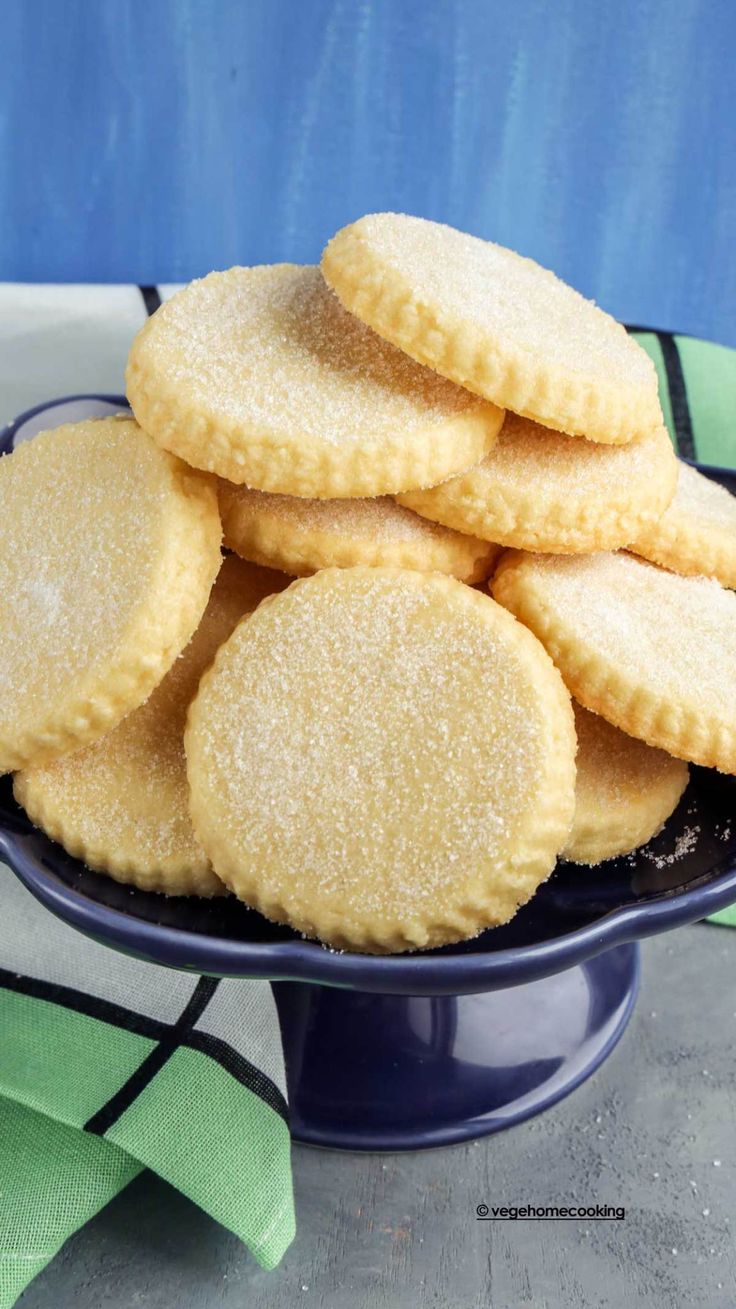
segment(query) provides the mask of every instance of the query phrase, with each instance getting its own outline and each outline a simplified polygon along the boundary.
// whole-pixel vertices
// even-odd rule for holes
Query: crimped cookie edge
[[[666,429],[661,428],[661,460],[652,470],[652,478],[645,484],[649,499],[643,504],[641,483],[619,483],[616,505],[587,504],[581,507],[563,494],[544,508],[543,522],[533,485],[516,500],[510,499],[501,486],[479,485],[473,468],[435,487],[395,496],[398,503],[429,519],[464,533],[495,541],[506,547],[546,553],[591,553],[599,550],[625,548],[644,526],[657,523],[674,498],[677,481],[677,461]]]
[[[77,693],[48,718],[44,726],[25,732],[20,739],[0,740],[0,774],[47,763],[70,751],[89,744],[112,729],[126,714],[141,705],[159,683],[196,630],[221,563],[221,527],[215,492],[199,475],[167,453],[172,491],[161,533],[165,547],[158,565],[158,580],[151,585],[152,593],[132,616],[112,664],[103,675],[99,668],[91,668]],[[180,606],[172,605],[172,596],[179,595]]]
[[[152,859],[140,853],[120,856],[101,846],[88,843],[78,830],[35,784],[34,768],[15,773],[13,780],[13,795],[34,825],[65,849],[71,856],[81,860],[87,867],[109,876],[119,883],[135,886],[142,890],[170,895],[194,895],[205,898],[227,894],[226,889],[214,872],[204,852],[196,865],[173,856],[164,860]],[[172,891],[171,880],[181,883]]]
[[[654,795],[649,791],[631,799],[626,816],[626,825],[610,823],[602,832],[600,825],[590,822],[581,822],[577,831],[575,821],[568,842],[560,856],[564,860],[586,866],[591,866],[629,853],[647,843],[661,828],[674,811],[688,784],[690,772],[686,763],[673,757],[672,762],[681,766],[677,771],[674,767],[658,786]],[[616,832],[616,840],[612,835],[614,827]]]
[[[664,698],[642,686],[633,687],[613,663],[581,652],[575,638],[560,631],[549,608],[542,600],[513,585],[517,551],[512,551],[503,556],[490,584],[491,594],[534,633],[547,650],[571,693],[578,702],[630,735],[688,762],[736,775],[736,730],[714,721],[706,722],[700,714],[683,706],[674,707]]]
[[[398,433],[392,441],[333,448],[306,433],[277,434],[266,429],[244,432],[236,421],[209,415],[181,388],[170,384],[147,365],[147,340],[155,325],[150,318],[133,341],[126,370],[126,394],[139,425],[161,446],[195,468],[259,490],[311,498],[352,498],[388,494],[438,482],[478,461],[493,447],[503,421],[503,411],[487,403],[416,430],[410,440]]]
[[[324,277],[346,308],[387,340],[442,375],[502,407],[531,418],[548,427],[605,444],[623,444],[663,423],[655,372],[651,367],[651,389],[639,388],[627,398],[618,389],[580,378],[571,372],[549,367],[525,352],[509,347],[490,333],[469,327],[459,316],[446,313],[440,319],[430,306],[419,301],[407,281],[393,269],[385,268],[364,241],[359,221],[338,231],[322,252],[321,266]]]
[[[629,551],[673,572],[686,576],[703,576],[715,579],[728,589],[736,589],[736,530],[732,534],[726,529],[709,529],[706,523],[689,522],[681,515],[673,515],[669,520],[666,516],[648,526],[643,534],[628,543]]]
[[[357,539],[316,528],[298,528],[265,511],[252,512],[243,508],[222,482],[218,492],[226,546],[251,562],[278,569],[296,577],[305,577],[329,567],[386,566],[418,571],[446,573],[469,585],[476,584],[489,576],[501,548],[492,543],[460,532],[448,539],[370,541]]]

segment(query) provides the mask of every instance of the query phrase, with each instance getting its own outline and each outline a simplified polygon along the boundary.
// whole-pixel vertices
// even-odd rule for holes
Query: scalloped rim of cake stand
[[[91,937],[162,965],[220,976],[305,981],[392,994],[465,994],[492,990],[545,977],[582,962],[615,945],[637,940],[704,918],[736,900],[736,864],[730,856],[696,884],[656,895],[645,903],[613,909],[593,923],[536,944],[480,953],[435,953],[382,956],[333,951],[309,940],[254,942],[208,936],[145,921],[92,900],[27,857],[6,829],[0,829],[0,853],[28,889],[59,917]]]

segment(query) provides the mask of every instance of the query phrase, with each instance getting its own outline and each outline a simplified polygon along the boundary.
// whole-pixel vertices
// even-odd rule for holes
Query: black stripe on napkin
[[[95,1124],[114,1102],[134,1083],[128,1100],[107,1123],[108,1127],[144,1088],[178,1045],[199,1051],[215,1061],[243,1086],[257,1095],[288,1123],[288,1105],[280,1090],[263,1071],[244,1057],[223,1039],[195,1029],[194,1025],[204,1011],[217,985],[214,979],[201,978],[180,1018],[173,1025],[81,991],[45,980],[24,976],[0,969],[0,988],[59,1005],[74,1011],[155,1041],[164,1047],[163,1058],[158,1052],[159,1046],[147,1056],[128,1082],[86,1124],[87,1130],[99,1131]]]
[[[171,1025],[93,995],[49,981],[12,973],[0,968],[0,988],[30,997],[50,1002],[149,1039],[161,1040],[166,1034]]]
[[[220,1064],[232,1077],[257,1095],[288,1123],[288,1106],[280,1090],[263,1071],[249,1061],[224,1040],[210,1033],[195,1029],[188,1036],[184,1044],[210,1057]]]
[[[679,453],[686,458],[695,459],[695,448],[691,418],[683,367],[676,339],[672,333],[658,331],[657,336],[661,346],[666,372],[675,432]]]
[[[200,977],[194,991],[179,1017],[130,1077],[119,1089],[85,1124],[85,1131],[102,1136],[118,1120],[156,1075],[181,1044],[205,1009],[218,985],[218,979]]]
[[[692,423],[682,362],[676,338],[672,333],[642,326],[626,324],[626,330],[630,333],[648,333],[656,336],[659,342],[663,357],[678,452],[687,459],[695,459],[696,454]]]
[[[139,290],[143,299],[147,314],[150,316],[159,308],[162,302],[157,287],[152,285],[139,285]]]

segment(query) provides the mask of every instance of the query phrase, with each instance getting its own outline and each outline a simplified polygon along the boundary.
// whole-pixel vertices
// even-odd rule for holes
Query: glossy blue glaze
[[[289,1088],[290,1122],[293,1138],[307,1144],[352,1150],[404,1150],[446,1145],[499,1131],[536,1114],[565,1096],[595,1071],[621,1037],[633,1009],[639,984],[639,946],[628,943],[545,979],[486,994],[469,996],[387,996],[288,982],[273,984],[281,1025]]]
[[[129,0],[6,0],[0,8],[0,279],[177,282],[235,262],[314,261],[332,231],[369,210],[392,208],[441,219],[519,249],[548,265],[625,321],[650,323],[734,344],[736,180],[732,72],[736,9],[728,0],[620,0],[616,5],[534,0],[311,0],[304,5],[285,0],[158,0],[152,5]]]
[[[295,1140],[349,1149],[408,1149],[449,1143],[498,1130],[542,1110],[578,1085],[609,1053],[629,1019],[638,983],[638,939],[704,917],[736,900],[736,829],[732,820],[736,805],[736,779],[693,767],[688,792],[661,834],[637,854],[586,871],[563,863],[510,923],[460,945],[418,954],[384,957],[332,952],[266,920],[233,899],[202,901],[145,894],[92,872],[35,829],[13,800],[10,778],[0,778],[0,854],[36,897],[67,922],[105,944],[161,964],[210,974],[272,979],[283,1031]],[[126,403],[119,396],[76,396],[35,407],[0,433],[0,455],[41,429],[82,414],[116,411]],[[664,862],[687,827],[701,829],[694,847],[671,863]],[[736,473],[704,469],[736,491]]]

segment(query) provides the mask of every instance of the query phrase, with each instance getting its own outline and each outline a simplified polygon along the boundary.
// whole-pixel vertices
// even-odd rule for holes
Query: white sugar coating
[[[539,495],[544,500],[552,492],[579,496],[587,500],[589,496],[606,492],[621,478],[645,479],[651,471],[653,460],[657,460],[662,446],[662,431],[658,429],[623,446],[607,446],[570,437],[508,412],[496,446],[475,469],[479,477],[509,488],[528,487],[532,478],[539,483]]]
[[[540,650],[493,602],[455,581],[388,569],[325,571],[267,602],[225,645],[193,708],[186,742],[193,795],[215,845],[226,839],[234,869],[232,885],[259,886],[260,904],[286,906],[292,920],[320,925],[332,913],[353,923],[434,921],[496,893],[507,897],[506,917],[530,892],[525,847],[547,840],[539,814],[555,736],[548,710],[560,713],[554,672]],[[572,761],[571,757],[557,761],[564,776]],[[536,881],[550,872],[555,852]]]
[[[39,436],[0,461],[0,593],[3,602],[0,629],[0,713],[4,733],[22,729],[27,716],[33,716],[38,703],[54,702],[77,683],[81,672],[104,664],[118,645],[137,607],[144,601],[157,566],[164,508],[172,491],[166,463],[153,443],[130,421],[109,419],[63,428]]]
[[[576,732],[578,740],[576,795],[576,802],[594,803],[603,810],[612,808],[624,809],[639,797],[642,792],[674,774],[682,774],[685,765],[667,753],[628,735],[602,718],[574,702]]]
[[[378,213],[360,219],[360,235],[384,267],[396,272],[411,286],[415,300],[490,332],[519,349],[554,362],[573,372],[601,377],[608,384],[614,381],[628,388],[653,385],[653,367],[647,355],[616,321],[540,265],[503,247],[434,222],[404,214]]]
[[[255,859],[277,860],[285,878],[294,873],[317,880],[324,895],[350,885],[379,910],[387,894],[399,913],[407,896],[431,898],[454,869],[460,850],[467,859],[503,847],[534,793],[539,726],[512,675],[506,687],[497,644],[478,624],[422,622],[428,601],[419,591],[388,591],[379,598],[368,588],[350,604],[324,602],[303,590],[293,596],[283,621],[273,605],[243,642],[226,684],[212,687],[204,751],[238,818],[239,840]],[[388,887],[366,881],[388,843],[396,862],[396,876]],[[503,713],[490,715],[476,702],[480,667],[494,677],[494,709],[503,702]],[[403,743],[419,719],[426,733],[424,755],[407,759]],[[356,821],[362,827],[360,857],[347,860],[342,847],[353,840]],[[295,713],[295,692],[309,685],[309,701]],[[299,840],[299,868],[291,864],[294,840]],[[416,867],[413,845],[421,837],[421,865]],[[458,703],[467,705],[459,725],[455,718]],[[495,791],[514,801],[497,806]],[[504,750],[494,749],[493,736],[503,739]],[[411,787],[411,809],[407,812],[406,787]],[[469,790],[473,774],[478,780],[478,790]]]
[[[678,483],[675,497],[666,515],[665,520],[684,514],[695,519],[703,526],[709,524],[731,530],[736,534],[736,497],[725,488],[683,462],[679,462]]]
[[[318,500],[257,491],[228,484],[224,489],[231,503],[254,516],[267,515],[276,517],[295,532],[316,530],[353,539],[383,541],[421,541],[457,538],[458,533],[434,523],[401,506],[390,496],[367,498]]]
[[[19,776],[31,810],[44,812],[68,839],[102,863],[137,865],[139,870],[158,868],[172,872],[171,892],[196,889],[181,882],[191,872],[199,875],[198,892],[210,894],[220,886],[191,827],[183,736],[188,707],[197,690],[200,677],[240,619],[280,584],[279,576],[230,556],[224,561],[200,625],[193,638],[149,699],[103,738],[43,767],[28,769]]]
[[[678,576],[626,553],[600,553],[584,556],[524,556],[523,565],[525,581],[554,615],[555,629],[610,667],[626,672],[627,681],[648,687],[676,705],[686,705],[720,719],[733,701],[733,670],[736,666],[736,595],[711,579]]]
[[[511,494],[527,494],[532,486],[539,501],[540,511],[562,493],[568,501],[572,496],[588,507],[593,496],[604,498],[607,505],[616,502],[616,492],[628,505],[632,499],[632,487],[641,486],[642,501],[650,494],[648,476],[672,455],[671,443],[662,429],[657,429],[622,446],[609,446],[569,436],[507,411],[501,432],[493,449],[472,469],[444,481],[440,486],[449,493],[455,484],[463,484],[472,477],[480,495],[485,487]]]
[[[641,846],[660,830],[675,808],[688,782],[688,766],[683,761],[628,735],[599,716],[574,703],[577,740],[575,813],[571,831],[562,856],[578,864],[593,865],[626,853]]]
[[[327,567],[394,566],[448,574],[472,585],[488,576],[501,547],[421,518],[389,497],[345,499],[313,499],[251,490],[219,478],[217,488],[225,544],[245,558],[299,576],[306,576]]]
[[[146,339],[147,369],[159,375],[168,392],[193,396],[209,417],[236,423],[253,434],[315,438],[330,445],[378,442],[397,433],[439,425],[464,412],[481,409],[484,403],[391,346],[343,309],[315,266],[276,265],[233,269],[196,281],[167,301],[152,321]]]
[[[603,445],[558,433],[508,411],[495,447],[480,463],[434,487],[398,496],[401,504],[457,530],[503,544],[543,552],[582,553],[627,545],[659,517],[674,492],[678,464],[666,428],[654,429],[622,446]]]
[[[684,463],[679,463],[675,496],[664,513],[636,531],[628,543],[630,550],[680,574],[714,578],[725,587],[736,588],[736,498],[721,486]]]

